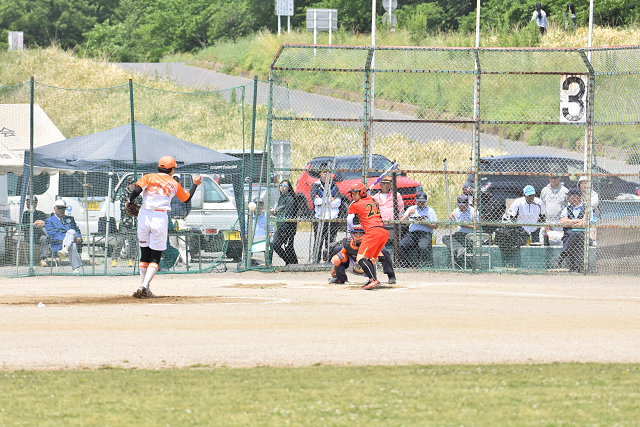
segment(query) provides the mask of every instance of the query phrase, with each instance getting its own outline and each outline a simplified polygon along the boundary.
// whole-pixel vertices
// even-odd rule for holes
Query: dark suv
[[[538,156],[510,155],[480,158],[480,184],[481,201],[480,215],[482,220],[489,221],[500,221],[505,210],[506,200],[522,197],[525,185],[532,185],[536,191],[536,196],[540,195],[542,189],[549,184],[550,170],[560,171],[561,180],[566,188],[577,187],[577,177],[570,178],[568,174],[579,174],[584,170],[582,161],[570,158],[550,156]],[[594,177],[592,187],[598,194],[600,200],[613,200],[620,194],[627,193],[636,194],[640,184],[624,180],[614,175],[604,177]],[[469,174],[462,188],[463,193],[473,197],[475,186],[474,175]],[[521,173],[539,173],[547,175],[482,175],[482,172]],[[597,166],[596,174],[608,174],[609,172]]]
[[[310,194],[310,190],[313,183],[319,180],[319,170],[332,167],[334,160],[333,156],[324,156],[311,159],[305,167],[306,171],[301,174],[296,184],[296,193],[300,200],[299,204],[302,214],[308,217],[313,217],[314,208]],[[340,209],[340,217],[345,217],[350,202],[347,193],[351,186],[362,179],[362,155],[354,155],[350,156],[335,156],[335,170],[353,169],[353,171],[344,171],[335,173],[334,181],[338,187],[344,199]],[[398,192],[403,199],[405,207],[414,205],[417,191],[423,191],[420,183],[408,177],[404,173],[399,172],[396,180]],[[371,185],[381,174],[393,165],[392,161],[381,155],[375,154],[371,158],[372,169],[377,171],[367,173],[367,187]],[[378,184],[372,188],[371,194],[375,194],[380,191],[380,185]],[[306,200],[306,210],[305,204],[302,200]]]

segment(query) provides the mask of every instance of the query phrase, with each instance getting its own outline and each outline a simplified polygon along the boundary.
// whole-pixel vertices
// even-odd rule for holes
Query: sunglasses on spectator
[[[288,187],[288,184],[280,184],[280,187]]]
[[[561,177],[557,176],[553,176],[549,178],[553,179],[558,179]]]

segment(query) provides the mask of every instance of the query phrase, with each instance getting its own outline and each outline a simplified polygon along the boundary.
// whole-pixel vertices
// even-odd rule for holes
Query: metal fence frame
[[[427,123],[469,124],[473,126],[472,159],[469,172],[475,176],[475,195],[479,194],[480,154],[480,130],[483,125],[527,124],[563,126],[583,126],[585,130],[584,169],[583,174],[587,176],[587,205],[589,207],[593,176],[598,176],[596,169],[597,163],[594,136],[594,128],[599,125],[640,125],[640,116],[631,121],[609,122],[596,122],[595,117],[597,103],[596,88],[598,76],[630,76],[640,78],[640,60],[627,69],[596,70],[591,60],[592,54],[625,51],[633,60],[640,52],[640,46],[609,48],[575,49],[561,48],[441,48],[293,45],[281,45],[270,66],[270,92],[267,137],[270,151],[273,127],[287,121],[361,122],[363,130],[362,152],[363,160],[362,169],[363,183],[368,169],[368,159],[371,154],[369,136],[375,123],[383,123],[389,120],[375,117],[374,107],[375,77],[387,73],[401,73],[471,74],[474,79],[473,117],[469,119],[459,119],[418,118],[404,122]],[[558,121],[526,121],[509,119],[497,120],[484,116],[480,106],[485,95],[482,89],[482,78],[493,75],[555,75],[578,74],[588,75],[589,82],[586,106],[586,119],[584,123],[566,123]],[[354,73],[362,75],[364,82],[364,92],[362,96],[363,115],[357,119],[345,117],[317,118],[301,117],[285,112],[277,112],[273,107],[272,91],[276,81],[282,79],[285,74],[291,75],[306,72],[321,72],[329,76],[333,73]],[[376,68],[376,55],[389,52],[407,54],[465,53],[474,57],[474,69],[432,69],[406,68],[402,69]],[[484,69],[483,59],[490,55],[497,56],[509,54],[547,55],[562,53],[579,56],[582,62],[582,69],[576,70],[573,66],[562,70],[562,65],[556,70],[496,69]],[[590,255],[591,213],[587,208],[586,226],[584,242],[584,275],[589,272]],[[329,56],[336,53],[352,60],[350,67],[330,66]],[[411,170],[415,172],[441,174],[446,172],[442,170]],[[481,197],[474,197],[474,209],[480,210]],[[483,175],[508,175],[510,172],[482,172]],[[474,225],[497,225],[475,219]],[[439,221],[440,225],[451,226],[451,221]],[[610,174],[639,177],[640,174]],[[474,246],[474,261],[472,271],[476,271]],[[283,55],[290,52],[290,56],[283,60]],[[629,228],[639,228],[636,224]],[[532,173],[531,175],[549,175]],[[268,257],[267,264],[271,261]]]

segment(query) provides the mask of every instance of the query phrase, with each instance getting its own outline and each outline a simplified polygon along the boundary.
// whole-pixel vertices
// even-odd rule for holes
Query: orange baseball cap
[[[176,167],[177,166],[176,162],[174,158],[170,156],[164,156],[159,160],[158,167],[166,169],[171,169]]]

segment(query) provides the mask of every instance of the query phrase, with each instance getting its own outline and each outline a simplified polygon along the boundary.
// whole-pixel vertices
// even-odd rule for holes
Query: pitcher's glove
[[[134,202],[127,201],[125,205],[125,209],[128,215],[132,216],[133,217],[137,217],[139,213],[140,207],[139,205],[138,205]]]

